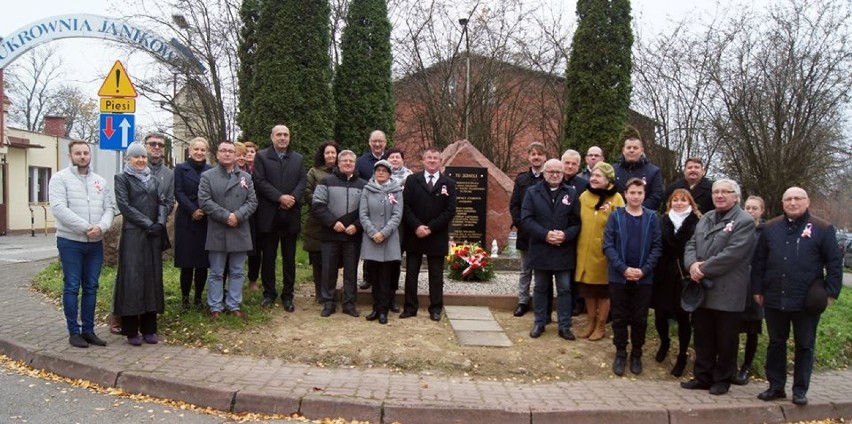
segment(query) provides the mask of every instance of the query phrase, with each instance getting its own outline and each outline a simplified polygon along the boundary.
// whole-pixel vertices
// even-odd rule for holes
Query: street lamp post
[[[469,141],[469,109],[470,87],[470,51],[468,30],[468,26],[469,19],[465,18],[461,18],[457,21],[463,26],[462,34],[465,38],[466,50],[466,63],[465,86],[464,108],[463,117],[463,127],[464,139]]]

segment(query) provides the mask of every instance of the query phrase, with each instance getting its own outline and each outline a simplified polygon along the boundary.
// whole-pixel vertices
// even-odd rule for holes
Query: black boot
[[[183,296],[181,300],[181,312],[187,312],[190,308],[190,304],[189,299],[187,296]]]
[[[624,374],[625,370],[627,355],[626,351],[622,350],[617,350],[615,358],[612,367],[614,374],[621,376]]]
[[[749,370],[750,366],[744,364],[738,372],[731,378],[731,383],[737,385],[744,385],[748,384],[749,380]]]
[[[663,362],[665,359],[669,350],[670,344],[670,338],[661,338],[660,345],[655,357],[655,360],[659,363]]]
[[[642,373],[643,368],[641,360],[641,352],[632,352],[630,356],[630,370],[632,374],[638,375]]]
[[[683,374],[686,366],[687,360],[687,354],[683,353],[678,355],[677,360],[675,365],[671,371],[671,375],[675,377],[681,377]]]

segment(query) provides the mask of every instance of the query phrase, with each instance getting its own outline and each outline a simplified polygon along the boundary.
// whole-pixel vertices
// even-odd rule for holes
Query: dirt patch
[[[365,321],[370,306],[360,305],[361,317],[354,318],[338,312],[327,319],[320,317],[321,308],[311,296],[301,292],[296,299],[297,311],[292,314],[284,312],[280,306],[267,311],[269,322],[244,329],[221,329],[216,333],[221,346],[230,346],[229,352],[267,358],[278,358],[291,362],[323,367],[386,368],[397,372],[528,382],[544,382],[618,378],[610,371],[615,350],[611,340],[611,328],[607,328],[607,338],[594,342],[586,340],[566,341],[558,337],[556,324],[548,325],[547,332],[538,339],[532,339],[528,336],[533,320],[531,312],[520,319],[512,316],[511,311],[491,310],[514,345],[506,348],[460,346],[447,318],[434,323],[422,309],[417,317],[401,320],[397,314],[391,314],[387,325]],[[626,372],[625,378],[658,379],[674,379],[669,373],[674,361],[672,354],[660,365],[654,359],[658,344],[656,338],[649,338],[643,359],[644,372],[638,377]],[[575,332],[586,324],[583,315],[574,319]]]

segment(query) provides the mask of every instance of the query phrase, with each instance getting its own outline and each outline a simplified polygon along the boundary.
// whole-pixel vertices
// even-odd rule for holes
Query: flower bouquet
[[[466,243],[452,246],[446,260],[449,277],[455,280],[466,281],[489,281],[494,275],[494,271],[490,262],[488,253],[477,244],[468,244]]]

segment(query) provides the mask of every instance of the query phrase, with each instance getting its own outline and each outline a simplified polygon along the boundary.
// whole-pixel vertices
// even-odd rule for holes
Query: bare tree
[[[154,3],[146,2],[136,3],[137,10],[131,17],[141,21],[164,34],[170,34],[197,59],[199,63],[162,63],[160,58],[151,57],[150,61],[158,63],[150,71],[136,78],[141,95],[155,102],[172,115],[174,120],[171,126],[166,122],[159,124],[162,130],[174,126],[176,138],[184,141],[194,136],[204,136],[215,144],[219,140],[236,138],[235,116],[237,105],[237,53],[239,30],[239,0],[168,0]]]
[[[85,94],[78,86],[64,85],[50,95],[49,108],[50,114],[65,117],[65,134],[74,139],[87,141],[93,143],[97,141],[99,136],[99,105],[97,100]]]
[[[723,108],[714,124],[722,143],[723,171],[740,181],[746,192],[762,194],[771,213],[780,211],[780,200],[784,190],[791,185],[798,185],[812,192],[812,196],[827,196],[839,189],[829,184],[837,174],[848,174],[851,144],[842,132],[844,121],[843,113],[852,91],[852,44],[849,39],[852,14],[849,3],[792,0],[760,14],[747,14],[741,18],[730,20],[714,41],[719,53],[719,61],[709,74],[720,92]]]
[[[711,22],[703,33],[690,33],[689,28],[696,26],[691,17],[678,24],[669,32],[652,39],[636,37],[634,60],[634,87],[633,106],[651,116],[656,122],[656,144],[653,148],[654,161],[662,167],[664,181],[673,181],[680,177],[685,158],[700,157],[709,168],[719,149],[720,139],[712,123],[718,114],[719,90],[708,74],[718,61],[717,44],[709,42],[708,38],[716,34],[718,21]]]
[[[511,152],[520,142],[544,141],[555,154],[561,142],[562,108],[564,97],[564,82],[553,70],[564,71],[565,52],[560,44],[568,37],[564,30],[541,16],[539,7],[528,8],[525,1],[476,2],[460,14],[454,4],[435,0],[427,3],[408,3],[396,6],[395,47],[396,72],[402,76],[395,87],[399,115],[396,140],[414,142],[417,148],[432,144],[442,147],[464,138],[466,121],[469,141],[502,170],[517,168],[521,161]],[[466,18],[470,49],[469,54],[458,18]],[[470,60],[469,76],[465,65]]]
[[[57,82],[62,76],[62,62],[55,46],[42,46],[27,53],[6,71],[9,85],[8,95],[12,103],[10,117],[12,121],[31,131],[39,131],[43,125],[44,116],[50,114],[50,102]]]

